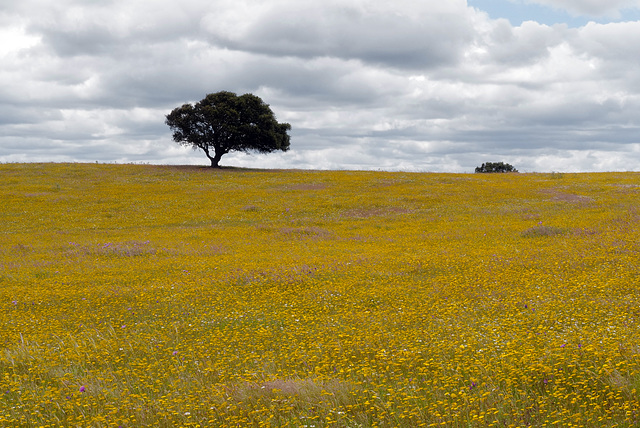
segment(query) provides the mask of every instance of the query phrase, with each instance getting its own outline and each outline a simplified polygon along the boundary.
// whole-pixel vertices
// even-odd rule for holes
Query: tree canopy
[[[191,146],[194,150],[201,149],[209,159],[212,167],[219,167],[219,162],[222,156],[233,151],[269,153],[277,150],[288,151],[290,144],[290,137],[287,132],[292,128],[289,123],[278,123],[269,105],[263,102],[261,98],[252,94],[237,95],[231,92],[222,91],[210,94],[194,105],[185,104],[171,111],[166,117],[165,123],[173,130],[173,140],[184,146]]]
[[[518,172],[513,166],[507,163],[501,162],[488,162],[482,164],[482,166],[474,168],[476,173],[493,173]]]

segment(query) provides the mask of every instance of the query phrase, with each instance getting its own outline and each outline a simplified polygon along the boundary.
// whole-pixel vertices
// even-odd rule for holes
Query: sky
[[[508,162],[522,172],[554,172],[640,171],[640,0],[252,0],[0,0],[0,162],[81,162],[209,165],[205,154],[175,144],[164,118],[173,108],[202,99],[207,94],[225,90],[239,94],[254,93],[270,105],[278,121],[292,124],[290,151],[265,154],[234,153],[223,156],[221,165],[236,167],[441,172],[471,172],[484,162]]]

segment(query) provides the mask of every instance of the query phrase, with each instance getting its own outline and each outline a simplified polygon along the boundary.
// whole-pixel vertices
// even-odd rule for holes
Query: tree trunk
[[[214,168],[220,168],[219,163],[220,160],[222,156],[222,153],[215,152],[214,156],[213,157],[210,155],[208,150],[204,152],[211,162],[211,167]]]
[[[211,167],[214,168],[220,168],[219,162],[222,156],[222,154],[214,153],[216,154],[212,157],[210,157],[211,163]]]

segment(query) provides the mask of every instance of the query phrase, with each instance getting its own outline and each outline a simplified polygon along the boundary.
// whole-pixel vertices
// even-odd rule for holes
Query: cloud
[[[640,71],[636,60],[640,43],[640,22],[591,24],[578,28],[527,21],[516,27],[505,20],[494,20],[462,1],[416,1],[332,0],[324,2],[281,0],[231,0],[135,1],[26,0],[1,7],[0,18],[12,43],[0,49],[0,161],[61,160],[208,164],[202,155],[174,144],[163,118],[174,107],[220,90],[256,93],[271,105],[279,120],[293,124],[291,151],[264,155],[229,154],[221,163],[247,166],[349,169],[397,169],[417,171],[468,171],[485,161],[507,161],[521,170],[604,169],[639,169]]]
[[[204,18],[202,23],[212,42],[231,49],[277,56],[291,56],[307,58],[333,57],[398,68],[434,67],[457,62],[464,46],[471,37],[469,15],[465,2],[460,1],[436,2],[425,2],[423,7],[420,2],[397,1],[393,2],[367,1],[293,2],[289,1],[266,2],[247,0],[238,2],[234,0],[233,7],[225,8],[227,13],[215,11]]]

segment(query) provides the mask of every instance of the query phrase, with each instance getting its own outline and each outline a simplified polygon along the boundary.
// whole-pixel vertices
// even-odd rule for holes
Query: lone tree
[[[173,130],[173,140],[184,146],[190,146],[194,149],[202,149],[211,162],[211,167],[220,167],[219,162],[222,156],[233,151],[269,153],[277,150],[288,151],[290,144],[290,137],[287,133],[291,128],[290,124],[277,122],[274,114],[268,105],[260,98],[252,94],[237,95],[231,92],[223,91],[210,94],[194,105],[185,104],[171,111],[166,117],[165,123]]]
[[[518,172],[512,165],[501,162],[489,162],[481,164],[483,165],[475,168],[475,173],[495,173]]]

